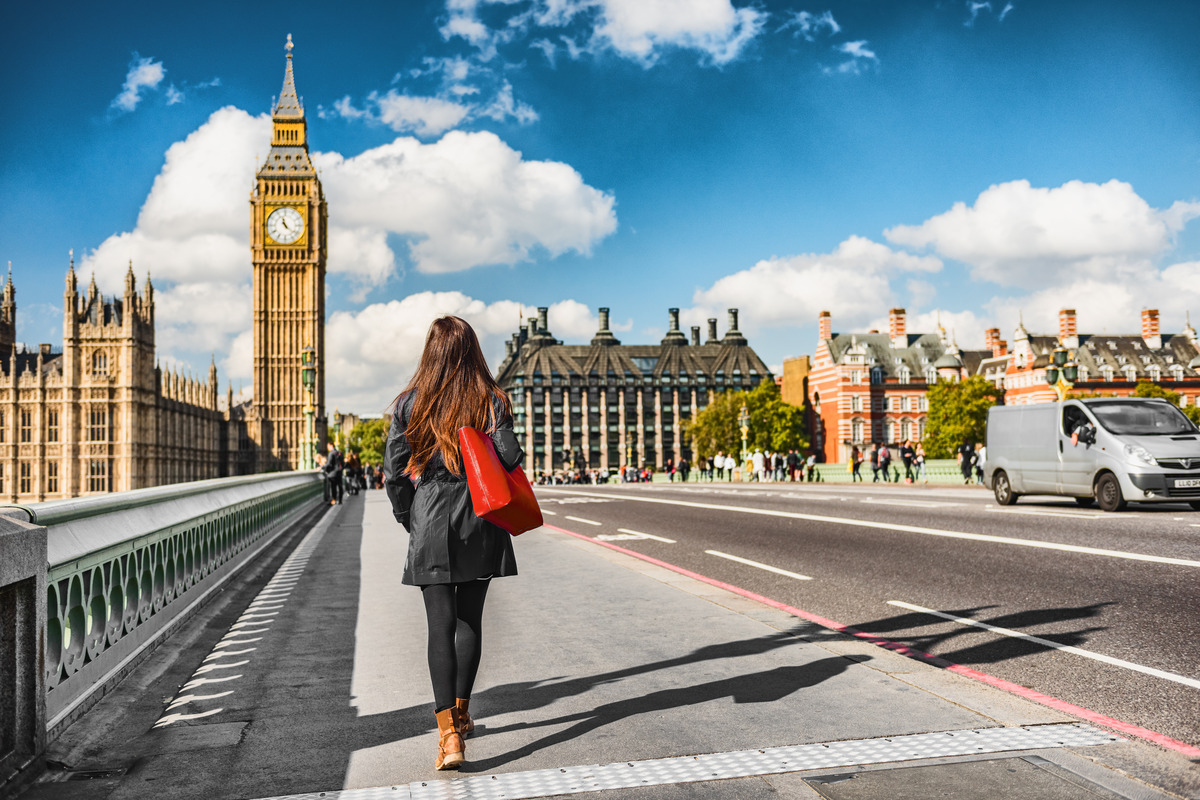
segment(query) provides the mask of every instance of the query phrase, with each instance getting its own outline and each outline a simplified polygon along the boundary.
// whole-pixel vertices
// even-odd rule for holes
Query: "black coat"
[[[510,534],[475,515],[465,476],[455,476],[446,467],[440,455],[434,454],[415,486],[403,473],[411,456],[406,430],[414,399],[411,394],[402,399],[393,415],[385,452],[385,487],[396,518],[409,532],[409,545],[402,578],[403,584],[418,585],[457,583],[490,576],[498,577],[518,574]],[[502,464],[511,472],[525,456],[515,436],[511,415],[503,415],[497,401],[492,408],[500,423],[491,437]]]

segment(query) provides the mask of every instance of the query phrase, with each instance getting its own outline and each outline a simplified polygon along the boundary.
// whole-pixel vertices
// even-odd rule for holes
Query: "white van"
[[[1024,494],[1071,495],[1081,507],[1097,503],[1103,511],[1120,511],[1129,502],[1187,502],[1195,510],[1200,510],[1200,431],[1176,406],[1163,399],[1129,398],[1089,398],[1056,403],[993,407],[989,410],[986,439],[985,483],[992,487],[997,503],[1009,506]]]

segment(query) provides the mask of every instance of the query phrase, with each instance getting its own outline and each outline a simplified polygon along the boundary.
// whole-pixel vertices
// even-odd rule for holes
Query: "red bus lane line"
[[[1121,733],[1157,744],[1193,759],[1200,758],[1200,747],[1196,747],[1155,731],[1116,719],[1020,685],[947,660],[939,656],[917,650],[906,645],[863,632],[813,613],[802,610],[750,591],[703,575],[635,551],[556,526],[547,524],[543,527],[613,550],[760,603],[832,630],[861,639],[877,646],[975,680],[1034,702]]]

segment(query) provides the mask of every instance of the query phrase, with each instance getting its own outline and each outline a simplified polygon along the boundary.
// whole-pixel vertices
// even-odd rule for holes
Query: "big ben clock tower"
[[[257,173],[251,200],[251,242],[253,267],[254,411],[248,431],[257,444],[256,471],[298,468],[306,435],[306,393],[301,376],[302,349],[315,349],[316,379],[312,397],[319,441],[324,428],[325,410],[324,352],[325,280],[327,249],[327,210],[322,188],[308,153],[306,119],[293,79],[292,41],[288,34],[284,83],[274,111],[271,149]]]

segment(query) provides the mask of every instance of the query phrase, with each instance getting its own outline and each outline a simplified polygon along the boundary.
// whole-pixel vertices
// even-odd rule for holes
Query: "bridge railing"
[[[317,473],[290,472],[202,481],[29,506],[36,524],[45,527],[46,545],[44,663],[39,675],[45,695],[45,727],[50,738],[84,712],[234,574],[294,522],[320,504],[323,486]],[[0,517],[0,528],[13,520],[11,509]]]

